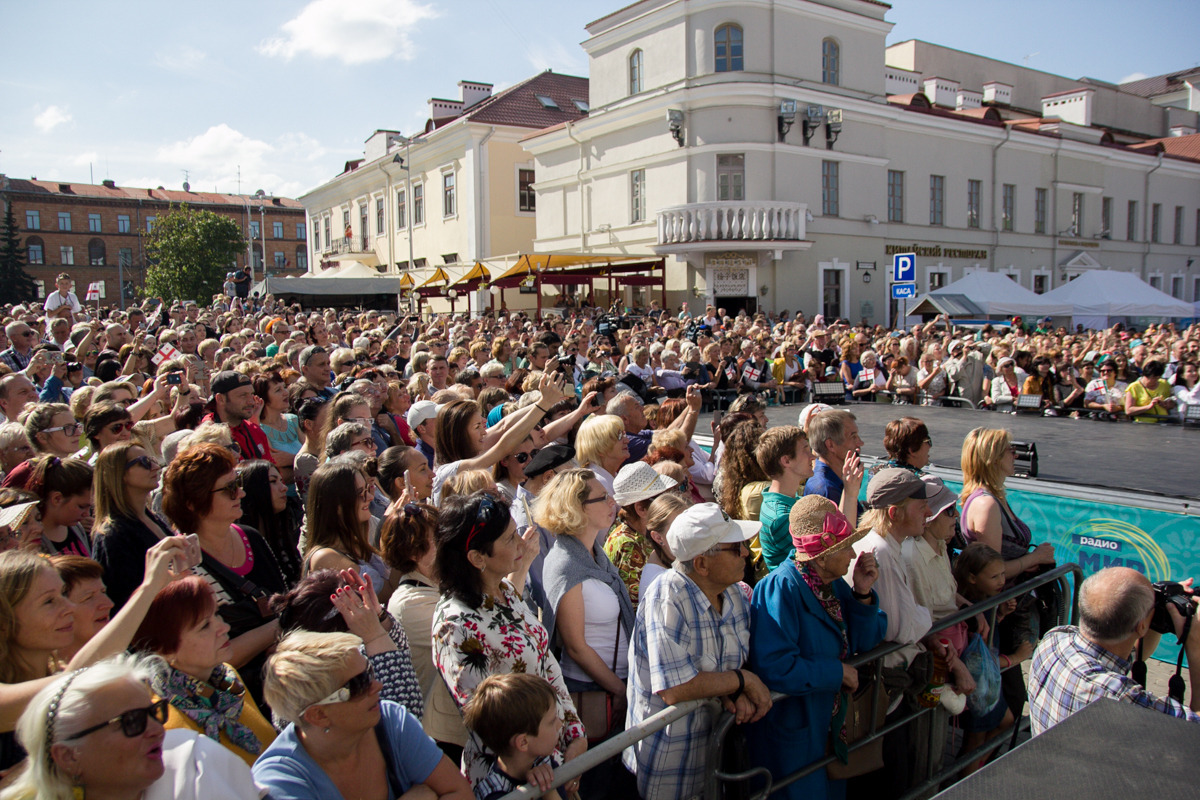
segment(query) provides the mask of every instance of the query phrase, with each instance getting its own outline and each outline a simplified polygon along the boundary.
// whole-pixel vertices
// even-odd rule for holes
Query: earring
[[[330,727],[325,727],[322,731],[326,734],[330,733],[331,729]]]
[[[85,800],[85,789],[82,783],[81,775],[77,774],[72,777],[72,784],[71,791],[73,800]]]

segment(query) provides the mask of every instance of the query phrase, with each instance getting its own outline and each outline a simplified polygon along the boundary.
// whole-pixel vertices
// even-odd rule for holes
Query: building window
[[[1171,277],[1171,296],[1177,299],[1183,300],[1183,276],[1176,275]]]
[[[156,220],[156,216],[146,216],[146,229],[147,233],[151,233],[153,231],[153,227]]]
[[[308,257],[307,250],[302,246],[298,246],[296,249],[296,264],[297,268],[304,271],[308,271]]]
[[[1033,291],[1037,294],[1044,294],[1047,290],[1047,276],[1043,274],[1033,275]]]
[[[404,229],[407,225],[407,214],[405,190],[401,189],[396,191],[396,203],[397,229]]]
[[[252,268],[256,270],[261,270],[263,263],[263,253],[261,244],[257,242],[252,244]]]
[[[1200,246],[1200,209],[1197,209],[1196,218],[1195,243],[1196,246]]]
[[[1101,232],[1102,236],[1111,239],[1112,233],[1112,213],[1113,201],[1111,197],[1102,197],[1102,209]]]
[[[1083,193],[1075,192],[1072,196],[1071,221],[1071,236],[1081,236],[1083,231],[1084,197]]]
[[[329,249],[332,245],[331,232],[331,220],[330,216],[325,216],[323,220],[325,248]]]
[[[367,250],[367,240],[370,233],[368,216],[369,212],[367,203],[364,202],[359,204],[360,229],[360,233],[362,244],[362,250]]]
[[[106,248],[105,243],[102,239],[94,238],[88,242],[88,254],[89,264],[93,266],[104,266],[106,262]]]
[[[277,221],[272,223],[272,236],[276,239],[284,239],[284,223]]]
[[[315,224],[314,227],[313,248],[315,252],[319,252],[321,248],[320,238],[320,228],[319,224]]]
[[[65,266],[74,264],[73,246],[60,246],[60,263]]]
[[[385,200],[382,198],[377,198],[376,203],[376,232],[380,237],[386,233],[385,214]]]
[[[44,246],[40,237],[30,237],[26,240],[27,256],[27,262],[31,265],[40,265],[45,263],[44,258]]]
[[[277,270],[281,270],[285,269],[287,265],[287,261],[285,253],[282,251],[274,251],[274,265]]]
[[[981,223],[982,182],[980,180],[968,179],[967,196],[968,201],[967,212],[967,226],[973,228],[979,228]]]
[[[132,267],[133,252],[132,248],[120,248],[118,252],[118,264],[123,268],[127,268]]]
[[[350,218],[350,209],[343,209],[343,231],[350,229],[351,225]],[[347,234],[347,238],[350,236]]]
[[[715,50],[715,72],[743,71],[743,31],[738,25],[728,24],[717,29],[714,36]]]
[[[40,212],[37,210],[28,210],[25,212],[26,222],[26,228],[29,230],[40,230]]]
[[[645,197],[646,187],[646,177],[644,168],[630,172],[630,223],[638,223],[644,221],[646,212],[646,201]]]
[[[424,221],[423,194],[423,184],[418,183],[412,185],[413,199],[413,203],[412,216],[414,225],[422,225]]]
[[[929,290],[932,291],[942,288],[947,284],[947,273],[943,271],[933,271],[929,273]]]
[[[1193,301],[1200,301],[1200,277],[1193,278]]]
[[[452,217],[456,215],[456,195],[455,174],[452,170],[442,174],[443,194],[443,213],[444,217]]]
[[[842,302],[842,271],[838,269],[825,269],[823,283],[823,312],[827,320],[836,320],[841,316]]]
[[[834,85],[840,85],[840,47],[836,41],[826,38],[822,43],[822,83]]]
[[[828,216],[838,216],[840,212],[839,179],[839,162],[822,161],[822,214]]]
[[[745,201],[744,181],[745,177],[745,159],[744,154],[725,154],[717,156],[717,200],[722,201]]]
[[[1137,241],[1137,213],[1138,215],[1137,201],[1129,200],[1127,208],[1127,241]]]
[[[1149,278],[1149,283],[1151,287],[1157,290],[1162,291],[1162,275],[1151,275]]]
[[[889,170],[887,174],[887,206],[888,222],[904,223],[904,172],[900,171]]]
[[[1035,219],[1034,232],[1040,234],[1046,234],[1047,218],[1048,192],[1046,188],[1037,188],[1035,191]]]
[[[1002,229],[1005,231],[1015,231],[1015,185],[1011,184],[1004,184],[1002,187]]]
[[[93,232],[97,233],[102,231],[101,215],[98,213],[88,213],[88,220],[89,232]]]
[[[1184,210],[1184,206],[1175,206],[1173,240],[1173,244],[1182,244]]]
[[[295,228],[296,235],[295,238],[302,241],[307,239],[306,232],[306,223],[296,223]]]
[[[1162,207],[1161,203],[1153,203],[1151,211],[1151,227],[1150,238],[1151,242],[1156,243],[1160,242]]]
[[[634,95],[643,91],[644,83],[643,61],[644,55],[642,49],[635,49],[629,58],[629,94]]]
[[[260,222],[252,220],[250,223],[250,239],[260,239]]]
[[[930,215],[929,224],[939,226],[944,225],[944,203],[945,195],[944,188],[945,180],[944,176],[938,175],[930,175]]]
[[[71,216],[70,212],[58,212],[58,227],[60,231],[72,231],[71,220]]]
[[[518,169],[518,210],[522,212],[534,212],[536,208],[536,194],[532,187],[535,180],[535,171],[531,169]]]
[[[127,215],[118,215],[117,221],[118,223],[118,233],[130,233],[130,217]]]

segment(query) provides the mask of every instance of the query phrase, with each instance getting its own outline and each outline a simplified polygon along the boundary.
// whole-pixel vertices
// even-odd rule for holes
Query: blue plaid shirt
[[[670,569],[653,582],[640,599],[630,645],[627,729],[667,707],[658,692],[685,684],[702,672],[724,672],[742,667],[748,658],[750,633],[750,606],[736,583],[724,590],[721,612],[713,607],[701,589],[689,577]],[[679,720],[624,751],[623,762],[637,777],[639,794],[645,800],[682,800],[700,795],[703,791],[705,759],[712,726],[710,714],[703,708]]]
[[[1098,699],[1109,698],[1127,702],[1192,722],[1200,722],[1200,716],[1173,699],[1160,699],[1147,691],[1128,676],[1130,662],[1085,639],[1076,626],[1054,628],[1041,640],[1033,656],[1029,679],[1030,711],[1033,735],[1038,735]]]

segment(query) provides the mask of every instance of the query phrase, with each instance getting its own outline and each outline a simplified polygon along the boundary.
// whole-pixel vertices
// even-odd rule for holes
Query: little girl
[[[975,542],[967,546],[959,555],[954,566],[954,573],[959,593],[971,603],[983,601],[1000,593],[1005,586],[1005,563],[1000,554],[983,543]],[[965,737],[963,751],[969,752],[1010,728],[1014,722],[1014,717],[1002,691],[995,706],[989,711],[981,713],[968,709],[960,718]],[[998,656],[1002,671],[1030,657],[1033,651],[1032,643],[1024,639],[1015,652]],[[1000,620],[1016,610],[1016,600],[1003,603],[997,610],[995,622],[988,633],[993,635]],[[969,774],[983,765],[992,754],[988,754],[964,770],[964,774]],[[973,619],[968,621],[968,627],[975,631],[976,625]]]

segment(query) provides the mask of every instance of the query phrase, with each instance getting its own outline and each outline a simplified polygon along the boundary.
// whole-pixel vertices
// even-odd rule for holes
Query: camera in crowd
[[[1173,633],[1175,629],[1173,621],[1168,611],[1169,607],[1174,606],[1181,616],[1185,618],[1195,615],[1195,606],[1188,591],[1179,583],[1168,581],[1160,581],[1152,584],[1155,600],[1153,616],[1151,622],[1151,629],[1162,634]]]
[[[712,330],[710,326],[702,324],[698,324],[694,319],[688,325],[684,332],[685,338],[694,344],[698,343],[699,336],[703,335],[711,338],[712,334]]]

